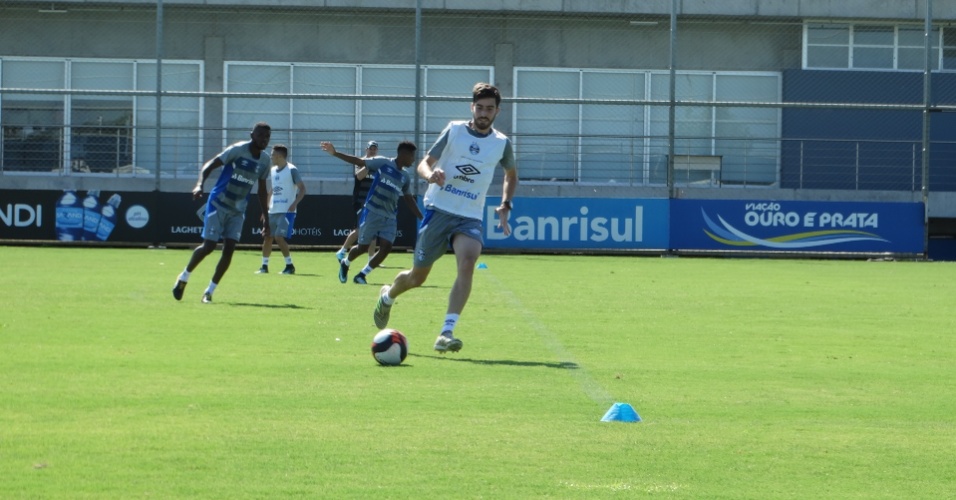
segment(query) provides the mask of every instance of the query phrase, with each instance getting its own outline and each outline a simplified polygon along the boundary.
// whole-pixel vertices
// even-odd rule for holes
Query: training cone
[[[487,264],[483,263],[479,263],[477,266],[477,269],[488,269],[488,268]]]
[[[614,403],[611,407],[605,414],[601,420],[603,422],[611,422],[615,421],[620,422],[640,422],[641,418],[630,404],[624,403]]]

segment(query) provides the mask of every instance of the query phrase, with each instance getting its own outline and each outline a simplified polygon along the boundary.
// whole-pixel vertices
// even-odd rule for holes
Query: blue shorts
[[[245,217],[244,213],[229,209],[218,207],[212,203],[208,203],[204,219],[204,224],[202,235],[204,240],[218,241],[223,240],[233,240],[239,242]]]
[[[269,214],[268,222],[270,233],[273,237],[280,237],[286,240],[290,240],[294,233],[294,224],[296,213],[292,212],[284,213]]]

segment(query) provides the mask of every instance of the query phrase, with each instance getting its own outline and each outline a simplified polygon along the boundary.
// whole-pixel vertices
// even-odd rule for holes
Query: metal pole
[[[163,31],[164,21],[163,0],[157,0],[156,25],[156,140],[155,163],[154,167],[155,175],[153,203],[153,213],[158,214],[160,209],[161,185],[162,143],[161,139],[162,131],[162,63],[164,55],[164,46]],[[161,224],[156,224],[153,247],[160,247],[160,230]]]
[[[926,0],[926,11],[924,23],[924,46],[925,58],[924,62],[923,115],[922,160],[922,180],[921,195],[924,208],[924,258],[928,258],[929,234],[929,209],[928,205],[929,185],[930,143],[930,131],[931,121],[930,116],[932,100],[931,96],[932,86],[931,82],[932,70],[931,61],[932,47],[932,12],[933,0]]]
[[[155,173],[155,190],[159,191],[161,187],[161,182],[160,169],[162,156],[161,151],[162,107],[162,62],[164,54],[163,26],[164,22],[163,17],[163,0],[157,0],[156,27],[156,132]]]
[[[670,22],[669,67],[669,113],[667,181],[669,197],[674,198],[676,197],[674,177],[674,165],[676,126],[676,66],[677,52],[676,48],[677,28],[677,16],[678,0],[671,0]]]
[[[415,101],[415,144],[423,148],[422,142],[422,107],[423,103],[422,99],[423,89],[421,62],[422,58],[422,0],[417,0],[416,4],[415,19],[415,90],[416,94]],[[417,197],[419,190],[419,182],[413,182],[413,195]]]

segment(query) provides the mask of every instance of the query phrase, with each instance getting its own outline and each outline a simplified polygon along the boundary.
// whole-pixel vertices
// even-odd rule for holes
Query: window
[[[840,69],[921,71],[925,68],[924,43],[924,28],[920,25],[859,24],[845,23],[807,23],[804,27],[804,69]],[[930,63],[933,69],[939,69],[940,28],[932,28]],[[956,61],[956,36],[953,40],[953,54]],[[956,62],[947,67],[947,69],[956,69]],[[947,28],[946,33],[956,30]]]
[[[517,68],[515,79],[517,96],[523,98],[555,98],[580,99],[581,104],[521,103],[515,106],[514,123],[516,148],[523,178],[533,180],[640,184],[666,184],[669,144],[669,107],[659,105],[645,105],[642,101],[666,101],[669,97],[669,73],[648,71],[577,70],[534,68]],[[768,185],[777,182],[779,154],[779,112],[776,108],[720,107],[710,105],[678,106],[675,110],[675,154],[687,156],[723,156],[720,182],[753,185]],[[775,73],[724,73],[678,72],[676,84],[677,101],[778,102],[780,97],[780,75]],[[711,172],[685,170],[677,181],[681,183],[710,182]],[[636,101],[619,104],[588,102],[597,101]]]
[[[398,142],[415,139],[415,67],[408,65],[344,65],[245,63],[233,62],[226,65],[226,91],[271,94],[261,97],[232,97],[226,101],[226,143],[246,140],[253,124],[264,120],[273,127],[272,144],[285,143],[290,146],[290,159],[305,175],[322,177],[349,177],[351,170],[316,147],[319,141],[330,140],[342,151],[360,154],[365,141],[375,140],[382,144],[380,155],[394,156]],[[466,97],[476,81],[492,81],[492,69],[488,67],[458,67],[424,66],[423,85],[426,95]],[[450,120],[467,118],[467,104],[463,102],[426,102],[423,106],[422,124],[427,148]],[[363,95],[396,96],[396,99],[360,99]],[[324,97],[309,97],[320,93]]]
[[[3,130],[3,136],[0,163],[4,171],[59,171],[63,166],[65,100],[63,96],[37,94],[3,94],[0,112],[0,124]],[[61,61],[4,60],[0,66],[2,86],[7,88],[62,89],[65,85],[65,64]]]
[[[69,171],[79,173],[148,174],[156,161],[156,97],[130,96],[128,90],[155,90],[155,63],[124,60],[64,59],[25,59],[13,58],[0,60],[0,74],[3,87],[34,89],[83,90],[81,94],[50,95],[36,94],[4,94],[0,103],[0,123],[3,129],[2,168],[6,171]],[[193,173],[199,159],[200,98],[164,98],[164,132],[170,136],[163,143],[163,171],[171,173],[187,164]],[[200,91],[201,62],[170,61],[163,64],[164,90]]]

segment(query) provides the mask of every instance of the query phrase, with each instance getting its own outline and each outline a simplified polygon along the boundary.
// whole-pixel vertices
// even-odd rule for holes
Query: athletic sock
[[[187,270],[184,270],[179,276],[179,281],[188,282],[191,273]]]
[[[395,299],[391,298],[388,293],[388,291],[387,291],[381,295],[381,298],[384,303],[389,306],[394,304]]]
[[[349,267],[351,262],[350,261],[348,257],[346,257],[341,260],[341,264],[346,265],[344,266]]]
[[[269,261],[269,257],[262,257],[262,267],[268,267]]]
[[[442,334],[448,333],[447,336],[451,337],[453,331],[460,316],[459,314],[446,314],[442,330]]]
[[[286,257],[285,256],[285,261],[286,265],[292,265],[293,263],[291,255]]]
[[[205,292],[211,295],[213,294],[217,286],[217,283],[210,281],[210,282]]]
[[[373,271],[373,269],[370,265],[366,265],[361,271],[361,274],[367,276]]]

